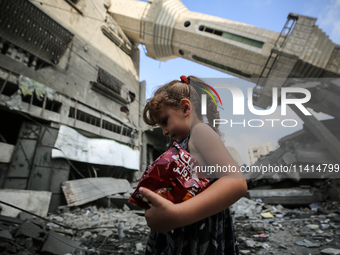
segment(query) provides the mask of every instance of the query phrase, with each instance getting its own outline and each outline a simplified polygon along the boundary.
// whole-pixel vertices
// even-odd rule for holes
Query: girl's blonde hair
[[[157,120],[153,114],[161,108],[161,104],[178,109],[182,108],[181,107],[180,103],[182,99],[188,99],[192,104],[199,119],[203,122],[205,122],[201,113],[201,95],[205,93],[201,88],[208,90],[207,86],[204,86],[205,82],[202,80],[194,76],[188,76],[186,81],[180,80],[174,80],[164,85],[159,88],[154,92],[154,96],[148,99],[143,111],[143,119],[146,124],[154,126],[158,124]],[[209,124],[213,126],[214,119],[219,119],[219,113],[217,107],[214,100],[209,96],[207,96],[207,112],[206,116]],[[218,127],[219,126],[215,125],[215,128],[218,133]]]

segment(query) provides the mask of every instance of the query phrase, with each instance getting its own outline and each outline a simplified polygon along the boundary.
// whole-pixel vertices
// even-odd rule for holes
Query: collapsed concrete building
[[[3,159],[1,165],[1,188],[8,189],[43,190],[52,192],[51,211],[63,202],[60,184],[70,178],[70,168],[79,170],[74,178],[85,176],[94,176],[96,171],[92,167],[88,168],[90,161],[86,160],[78,166],[69,153],[62,158],[52,158],[52,151],[61,127],[71,127],[79,133],[79,137],[71,136],[68,128],[64,134],[65,142],[75,146],[76,142],[83,153],[91,149],[87,142],[86,138],[95,138],[106,139],[116,143],[107,145],[119,152],[125,149],[136,156],[132,159],[136,164],[128,166],[120,158],[124,155],[107,155],[107,159],[115,159],[119,162],[99,171],[97,176],[107,176],[131,179],[134,172],[139,171],[139,157],[141,142],[140,110],[144,103],[145,83],[139,83],[139,50],[125,35],[107,11],[105,1],[48,1],[44,2],[24,1],[1,1],[1,58],[1,114],[2,118],[1,133],[1,154]],[[106,152],[103,146],[97,154]],[[85,135],[85,140],[80,140],[81,134]]]
[[[256,105],[265,109],[271,104],[272,87],[302,86],[310,90],[313,98],[307,106],[333,116],[335,122],[339,116],[339,106],[340,46],[335,44],[315,24],[317,19],[297,14],[289,14],[281,32],[275,32],[229,20],[190,11],[178,0],[155,0],[147,2],[140,1],[110,0],[91,1],[87,0],[17,1],[0,0],[0,109],[2,120],[0,131],[0,188],[8,189],[51,191],[52,195],[49,211],[52,211],[65,202],[60,186],[66,180],[89,177],[115,177],[133,180],[164,150],[169,141],[162,137],[158,129],[150,130],[141,122],[141,111],[145,102],[145,82],[139,82],[139,44],[143,45],[149,57],[163,61],[178,57],[184,58],[258,84],[254,90],[254,101]],[[312,116],[301,117],[318,141],[309,146],[317,150],[322,143],[323,153],[315,163],[337,162],[340,151],[339,130],[330,130]],[[306,79],[319,79],[315,82],[305,83]],[[295,157],[296,162],[302,159]]]

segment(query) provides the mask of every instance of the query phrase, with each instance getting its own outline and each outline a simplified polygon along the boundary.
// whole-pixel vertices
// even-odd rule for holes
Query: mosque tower
[[[311,99],[304,106],[334,117],[330,124],[319,121],[313,116],[304,116],[295,105],[290,105],[291,109],[302,119],[306,128],[315,137],[309,143],[304,140],[297,142],[302,146],[304,151],[308,148],[313,148],[319,156],[310,153],[304,162],[334,162],[328,160],[329,153],[337,163],[340,152],[340,134],[329,129],[338,126],[337,122],[340,117],[340,46],[333,43],[329,38],[316,24],[316,18],[292,13],[288,14],[286,22],[280,32],[276,32],[230,20],[190,11],[180,0],[149,0],[148,2],[132,0],[112,0],[108,11],[130,40],[138,44],[143,44],[149,57],[163,61],[178,57],[192,61],[249,81],[257,85],[253,88],[253,104],[261,108],[265,109],[272,105],[272,98],[273,88],[277,88],[279,96],[282,87],[298,87],[308,89],[311,94]],[[287,164],[302,159],[297,152],[295,158],[284,162]],[[320,148],[326,148],[327,154],[320,153]]]
[[[226,19],[190,11],[180,0],[154,0],[146,2],[131,0],[112,0],[109,11],[114,19],[123,30],[130,40],[144,45],[148,56],[158,60],[165,61],[173,58],[180,57],[196,62],[240,78],[255,82],[257,85],[253,92],[256,105],[265,108],[271,104],[272,87],[283,87],[287,78],[307,78],[340,77],[340,64],[338,60],[340,55],[340,47],[332,42],[324,32],[315,25],[316,18],[309,17],[290,13],[284,26],[280,33]]]

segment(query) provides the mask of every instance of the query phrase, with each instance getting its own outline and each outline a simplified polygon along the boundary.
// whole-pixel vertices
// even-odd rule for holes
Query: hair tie
[[[184,75],[182,75],[181,77],[180,75],[181,82],[184,83],[189,84],[188,78]]]

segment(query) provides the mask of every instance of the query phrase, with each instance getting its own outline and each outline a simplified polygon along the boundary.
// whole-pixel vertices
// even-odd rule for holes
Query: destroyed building
[[[135,181],[143,170],[169,145],[169,140],[162,137],[159,129],[148,129],[141,120],[141,111],[145,102],[145,81],[139,81],[139,44],[143,45],[149,57],[163,61],[180,57],[258,84],[253,92],[255,105],[265,108],[271,104],[271,88],[302,86],[310,91],[313,99],[308,106],[318,112],[323,112],[333,117],[335,123],[339,116],[339,106],[340,46],[333,43],[316,24],[316,18],[290,13],[280,33],[188,10],[179,0],[130,1],[110,0],[90,1],[86,0],[20,1],[0,1],[0,110],[3,122],[0,131],[0,188],[7,189],[42,191],[51,191],[50,212],[66,202],[60,185],[67,180],[91,177],[114,177]],[[338,162],[340,150],[338,129],[328,129],[324,123],[317,121],[312,115],[302,119],[317,142],[308,145],[311,151],[323,148],[318,158],[312,157],[316,162]],[[306,79],[320,79],[315,82],[305,83]],[[303,161],[303,157],[295,156],[295,162]],[[300,145],[305,146],[303,138]]]
[[[140,110],[143,105],[145,84],[139,82],[139,51],[107,12],[105,1],[48,1],[44,3],[24,0],[20,1],[0,1],[1,17],[0,33],[1,63],[1,116],[4,123],[1,127],[1,188],[6,189],[14,189],[48,191],[52,193],[50,208],[52,212],[58,205],[65,203],[61,189],[61,183],[67,180],[75,174],[74,178],[85,176],[116,176],[131,179],[134,172],[139,170],[139,157],[141,142]],[[76,144],[86,159],[92,148],[87,143],[87,139],[96,138],[114,142],[108,146],[119,152],[125,149],[132,157],[133,165],[122,162],[123,154],[106,155],[106,159],[115,161],[97,172],[94,165],[90,166],[91,160],[84,159],[81,165],[79,158],[72,158],[71,153],[54,159],[52,153],[53,148],[60,152],[60,148],[54,148],[57,137],[62,136],[61,129],[71,127],[64,132],[64,141],[59,146]],[[80,152],[74,147],[74,154]],[[79,172],[70,171],[76,168]]]
[[[333,43],[317,25],[315,18],[289,13],[281,32],[271,31],[241,23],[190,11],[178,0],[129,1],[125,0],[45,0],[39,1],[17,0],[0,0],[0,111],[2,122],[0,129],[0,201],[20,201],[18,206],[41,217],[51,212],[49,226],[66,226],[66,230],[57,230],[66,235],[70,234],[88,244],[95,241],[104,250],[128,250],[136,254],[142,253],[142,243],[148,232],[145,220],[139,213],[128,208],[102,211],[91,208],[77,208],[71,214],[68,207],[78,206],[107,195],[109,204],[113,191],[118,193],[129,192],[129,182],[137,180],[146,166],[172,143],[163,136],[159,128],[151,129],[143,124],[140,113],[145,103],[145,82],[139,80],[139,44],[143,45],[148,57],[163,61],[180,57],[255,83],[254,104],[265,109],[271,104],[273,87],[304,87],[312,94],[308,107],[331,116],[329,120],[320,122],[313,116],[301,116],[305,124],[304,129],[280,139],[278,148],[269,154],[261,157],[255,164],[338,164],[340,151],[339,117],[340,99],[340,46]],[[274,243],[285,239],[289,230],[300,231],[302,237],[314,236],[318,242],[299,240],[296,245],[309,247],[320,246],[319,240],[326,238],[326,243],[338,242],[340,233],[336,223],[340,222],[338,215],[338,204],[313,205],[312,210],[292,210],[281,207],[274,208],[264,204],[243,199],[235,219],[248,221],[236,223],[236,228],[246,231],[238,240],[243,248],[243,254],[252,254],[248,250],[261,248],[266,255],[272,243],[285,254],[292,251],[292,245]],[[62,237],[54,231],[46,231],[46,226],[16,218],[18,210],[7,211],[8,218],[2,217],[1,222],[17,225],[13,238],[7,230],[1,232],[1,238],[12,241],[18,240],[31,249],[34,243],[43,246],[36,249],[52,253],[69,253],[68,245],[92,252],[89,248],[81,248],[78,242]],[[262,197],[265,202],[282,201],[287,204],[310,203],[316,198],[322,201],[322,196],[307,189],[299,190],[299,200],[290,200],[291,191],[277,189],[272,191],[255,190],[249,194],[253,198]],[[334,200],[339,200],[339,190],[333,187],[329,192]],[[273,216],[291,218],[286,222],[269,221]],[[339,253],[323,246],[323,254]],[[315,207],[321,208],[321,215],[311,218],[316,211]],[[15,246],[6,246],[7,251],[16,253]],[[86,191],[86,185],[91,185],[91,199]],[[305,175],[288,176],[298,181]],[[253,180],[260,182],[260,176],[251,176]],[[61,211],[59,216],[53,215],[57,208]],[[74,187],[70,180],[80,180]],[[114,188],[110,180],[116,177]],[[128,244],[137,240],[136,246]],[[91,226],[94,232],[87,231]]]

